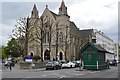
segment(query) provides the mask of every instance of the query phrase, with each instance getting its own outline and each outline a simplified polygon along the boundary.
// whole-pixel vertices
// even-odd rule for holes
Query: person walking
[[[110,68],[109,65],[109,61],[108,59],[106,63],[108,70]]]
[[[12,69],[12,63],[10,61],[9,66],[11,72]]]
[[[79,68],[81,72],[83,69],[82,63],[82,59],[80,59],[80,61]]]

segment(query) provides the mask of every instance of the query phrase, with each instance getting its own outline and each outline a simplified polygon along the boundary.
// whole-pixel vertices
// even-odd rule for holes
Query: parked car
[[[49,61],[46,65],[46,70],[51,69],[55,70],[60,69],[61,69],[61,63],[60,63],[57,61]]]
[[[66,62],[62,64],[62,68],[74,68],[75,67],[75,63],[74,63],[70,61],[68,62]]]
[[[73,61],[71,62],[75,63],[75,67],[79,67],[81,63],[79,62],[81,61]]]
[[[4,66],[9,66],[11,62],[11,60],[5,60]]]
[[[5,63],[5,60],[2,60],[2,63]]]
[[[10,63],[13,68],[15,64],[14,61],[10,60],[5,60],[4,66],[10,66]]]
[[[117,60],[113,59],[115,60],[109,60],[109,65],[113,66],[117,66]]]
[[[61,65],[67,61],[64,60],[60,60],[58,61]]]

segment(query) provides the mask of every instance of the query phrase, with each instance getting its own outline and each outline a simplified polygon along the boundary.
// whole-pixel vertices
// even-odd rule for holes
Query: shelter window
[[[88,60],[92,60],[92,55],[88,55]]]

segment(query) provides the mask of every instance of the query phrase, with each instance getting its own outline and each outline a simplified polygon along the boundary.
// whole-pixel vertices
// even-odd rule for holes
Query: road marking
[[[70,76],[66,76],[66,78],[72,77]]]
[[[46,75],[41,75],[44,76],[48,76]]]
[[[101,72],[99,71],[92,71],[94,72],[89,72],[92,73]]]
[[[62,76],[58,78],[63,78],[67,76]]]
[[[81,75],[85,75],[83,74],[78,74]]]
[[[92,73],[97,73],[95,71],[93,72],[89,72]]]
[[[81,74],[77,74],[75,75],[79,75]]]

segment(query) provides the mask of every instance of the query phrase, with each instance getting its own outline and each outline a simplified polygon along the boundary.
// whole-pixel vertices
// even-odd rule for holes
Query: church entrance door
[[[50,60],[50,51],[48,50],[46,50],[44,54],[44,60]]]
[[[64,53],[60,52],[59,57],[60,60],[63,60],[63,54]]]

